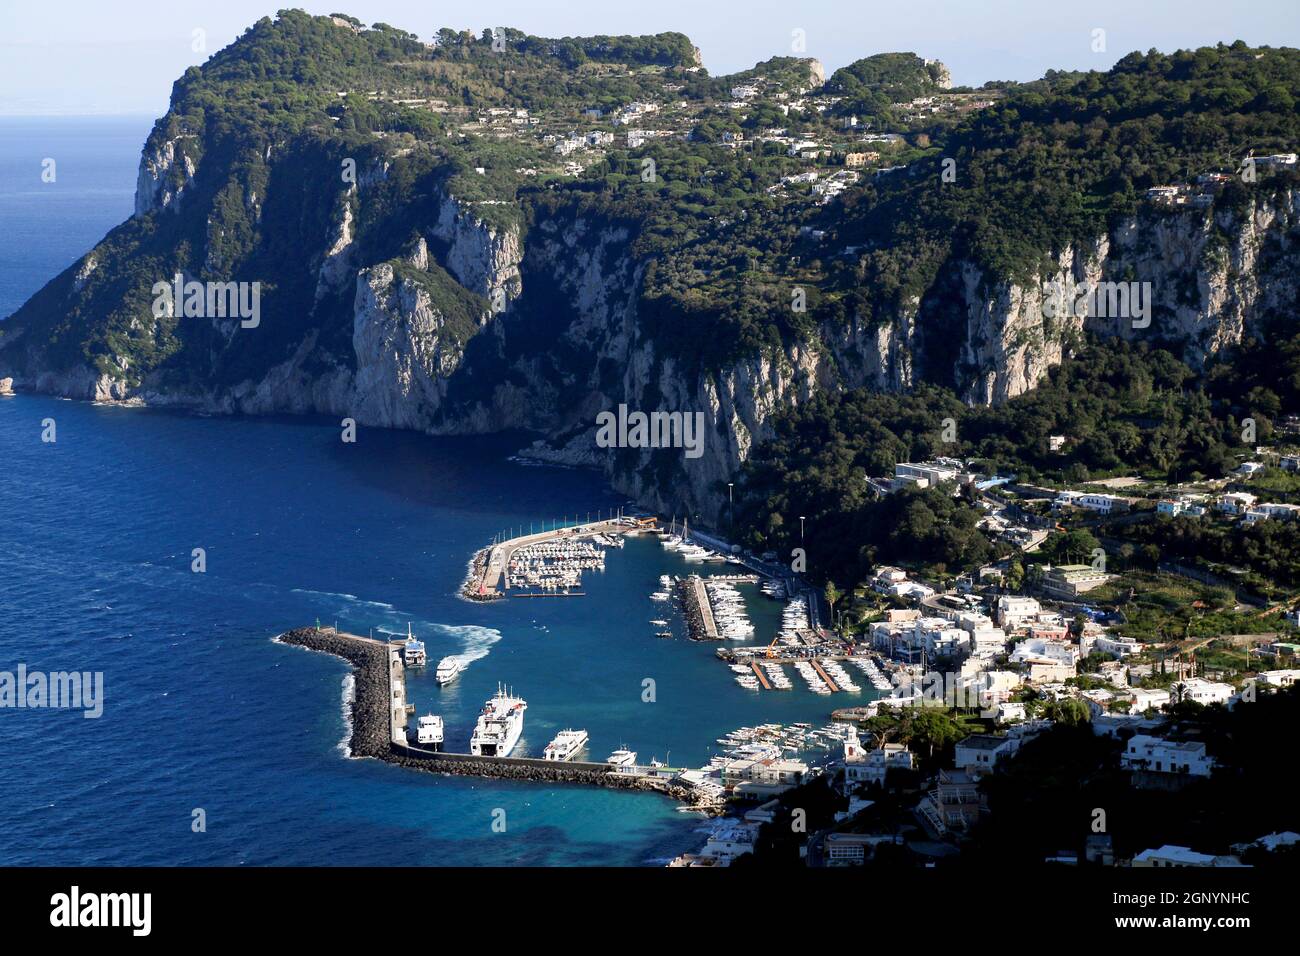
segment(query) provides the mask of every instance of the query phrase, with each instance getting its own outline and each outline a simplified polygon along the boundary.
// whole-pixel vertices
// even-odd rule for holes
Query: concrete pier
[[[504,581],[512,555],[519,548],[552,540],[592,537],[599,534],[614,536],[651,530],[657,527],[656,519],[643,519],[630,525],[627,519],[612,519],[548,530],[520,536],[492,545],[477,552],[472,560],[470,572],[461,593],[472,600],[487,601],[504,597],[508,593]]]

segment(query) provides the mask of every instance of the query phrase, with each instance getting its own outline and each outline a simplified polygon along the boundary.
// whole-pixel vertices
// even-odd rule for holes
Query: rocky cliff
[[[1002,403],[1034,387],[1088,333],[1145,339],[1173,350],[1194,368],[1295,307],[1300,288],[1300,198],[1288,179],[1201,206],[1166,209],[1126,199],[1125,213],[1092,231],[1059,231],[1016,191],[1001,195],[979,184],[1013,179],[962,160],[973,211],[951,224],[938,201],[904,234],[879,223],[935,197],[919,158],[909,174],[856,185],[842,205],[791,192],[787,151],[745,152],[715,129],[665,147],[657,176],[640,155],[612,147],[591,176],[556,167],[548,180],[538,175],[569,133],[520,139],[538,118],[513,102],[488,43],[450,33],[432,47],[390,28],[361,31],[289,11],[183,77],[141,155],[134,215],[0,326],[0,374],[16,388],[91,400],[174,405],[228,413],[323,413],[370,425],[457,435],[526,428],[541,435],[528,453],[546,460],[602,468],[618,489],[661,511],[718,516],[739,466],[771,432],[773,415],[822,391],[857,388],[904,392],[926,381],[948,386],[970,404]],[[477,68],[484,95],[510,105],[446,119],[457,85],[413,108],[346,91],[373,89],[372,74],[416,62],[419,72],[390,77],[395,85]],[[604,447],[597,442],[597,417],[618,408],[703,418],[698,456],[675,447]],[[681,72],[637,74],[673,80],[662,99],[731,97],[731,84],[699,78],[697,58],[668,36],[584,47]],[[958,244],[951,239],[983,211],[992,195],[1041,237],[1015,270],[973,255],[984,219]],[[563,90],[583,52],[560,41],[538,42],[516,65],[546,90]],[[1108,282],[1134,286],[1150,321],[1078,305],[1079,290]],[[209,308],[227,286],[257,293],[258,322]],[[791,275],[823,289],[806,318],[788,315]],[[1016,124],[999,120],[957,128],[972,143],[1016,134]],[[175,278],[197,289],[198,311],[159,299]],[[1056,130],[1056,116],[1031,117],[1043,97],[1035,92],[1015,122]],[[922,282],[910,278],[913,247],[939,251]],[[883,294],[853,264],[870,256],[893,291]],[[565,123],[594,93],[579,85],[566,105]],[[282,83],[246,90],[279,63]],[[850,220],[862,227],[856,241],[835,232]],[[1241,69],[1261,69],[1259,57],[1242,52]],[[862,96],[877,68],[853,79]],[[483,144],[509,140],[504,154]]]

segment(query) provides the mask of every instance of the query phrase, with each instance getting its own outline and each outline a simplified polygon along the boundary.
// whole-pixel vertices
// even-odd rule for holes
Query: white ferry
[[[607,759],[606,763],[612,766],[620,768],[626,768],[635,766],[637,755],[635,751],[628,750],[624,747],[613,752]]]
[[[463,665],[459,657],[449,656],[439,660],[435,674],[436,682],[440,685],[445,685],[456,679],[463,669]]]
[[[441,750],[444,742],[444,726],[442,716],[428,714],[418,718],[417,731],[417,744],[430,746],[435,750]]]
[[[471,755],[505,757],[509,755],[517,743],[522,732],[526,702],[499,685],[496,695],[487,701],[477,721],[470,743]]]
[[[588,743],[588,733],[584,730],[576,730],[569,729],[560,732],[544,750],[544,759],[550,761],[566,761],[571,759]]]
[[[414,639],[409,622],[408,625],[408,638],[404,646],[404,662],[406,666],[424,666],[426,662],[426,652],[424,643]]]

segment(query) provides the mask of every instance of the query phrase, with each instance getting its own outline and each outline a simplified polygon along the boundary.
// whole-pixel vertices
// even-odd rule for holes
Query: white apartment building
[[[1131,738],[1121,758],[1121,767],[1129,770],[1209,777],[1215,765],[1214,758],[1207,755],[1204,743],[1197,741],[1174,742],[1160,737],[1138,734]]]
[[[1228,702],[1235,692],[1231,684],[1208,681],[1201,678],[1190,677],[1173,685],[1173,694],[1178,701],[1194,701],[1205,705]]]

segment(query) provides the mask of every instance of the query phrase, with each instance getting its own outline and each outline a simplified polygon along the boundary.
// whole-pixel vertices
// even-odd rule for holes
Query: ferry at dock
[[[617,768],[627,768],[635,766],[637,753],[623,747],[613,752],[607,759],[606,763]]]
[[[487,701],[477,720],[470,742],[470,754],[477,756],[487,756],[504,757],[509,756],[522,734],[524,714],[527,704],[522,698],[516,696],[499,684],[496,695]]]
[[[418,718],[417,729],[417,743],[438,751],[442,750],[444,739],[444,726],[442,716],[428,714]]]
[[[408,622],[408,638],[404,645],[404,662],[406,666],[421,667],[425,665],[427,660],[425,647],[424,643],[414,638]]]
[[[459,657],[449,656],[439,660],[435,674],[435,679],[439,686],[449,684],[458,677],[464,667]]]
[[[585,747],[589,739],[586,731],[569,729],[560,732],[544,750],[544,759],[550,761],[565,761],[570,760]]]

